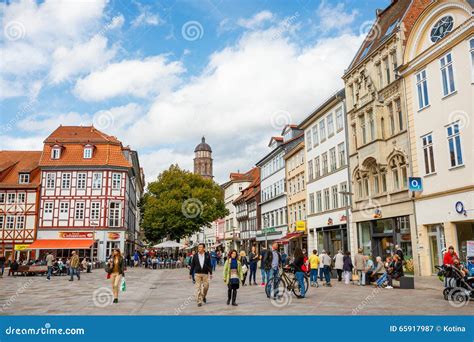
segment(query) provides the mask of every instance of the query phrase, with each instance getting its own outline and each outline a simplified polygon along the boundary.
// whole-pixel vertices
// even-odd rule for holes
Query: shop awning
[[[288,244],[291,240],[302,236],[303,234],[300,232],[291,232],[293,233],[289,233],[285,236],[279,240],[276,241],[276,243],[281,244]]]
[[[89,249],[93,244],[95,240],[89,239],[40,239],[42,240],[37,240],[33,242],[33,243],[29,245],[28,249]]]

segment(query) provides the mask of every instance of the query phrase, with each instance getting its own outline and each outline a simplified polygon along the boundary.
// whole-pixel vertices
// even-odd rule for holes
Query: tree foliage
[[[228,211],[225,207],[223,191],[220,186],[213,181],[205,179],[199,175],[180,169],[178,165],[171,165],[169,169],[161,173],[156,181],[149,184],[147,193],[143,200],[141,207],[142,215],[142,224],[147,240],[154,242],[164,238],[175,240],[194,234],[205,226],[209,227],[214,220],[227,215]]]

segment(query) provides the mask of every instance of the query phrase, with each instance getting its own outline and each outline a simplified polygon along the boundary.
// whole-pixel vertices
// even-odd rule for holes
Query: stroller
[[[474,277],[464,277],[462,273],[455,267],[451,265],[444,265],[435,267],[438,269],[438,276],[441,280],[444,276],[444,286],[443,295],[445,300],[450,300],[461,303],[474,299]]]

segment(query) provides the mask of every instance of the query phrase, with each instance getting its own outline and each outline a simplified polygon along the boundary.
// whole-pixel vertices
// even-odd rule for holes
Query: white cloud
[[[347,7],[344,3],[340,2],[334,5],[329,4],[325,1],[322,1],[316,13],[318,17],[319,21],[318,27],[321,31],[326,32],[337,32],[346,31],[349,29],[349,25],[353,23],[358,14],[358,10],[353,10],[350,12],[346,12],[345,9]]]
[[[77,81],[74,91],[77,96],[88,101],[98,101],[119,96],[130,95],[143,98],[155,95],[170,90],[179,83],[179,77],[185,70],[181,62],[175,61],[168,61],[166,56],[161,55],[159,56],[149,57],[142,60],[127,60],[116,63],[109,64],[105,69],[95,72]]]
[[[22,137],[7,135],[0,135],[0,150],[22,150],[37,151],[41,151],[43,147],[44,136],[34,136]]]
[[[108,28],[112,30],[114,29],[121,28],[123,25],[125,21],[125,19],[123,15],[121,13],[120,15],[113,17],[111,21],[107,26]]]
[[[164,22],[160,17],[158,13],[156,13],[152,12],[150,6],[145,6],[139,3],[137,3],[139,11],[139,14],[131,23],[133,27],[147,26],[147,25],[151,26],[155,26],[163,24]]]
[[[52,66],[49,77],[53,83],[59,83],[72,77],[82,73],[88,72],[104,65],[114,57],[117,51],[116,47],[109,49],[107,47],[107,38],[101,35],[96,35],[86,42],[76,44],[70,48],[60,47],[55,50],[52,55]]]
[[[286,31],[281,31],[278,26],[266,31],[253,31],[244,35],[237,43],[213,54],[204,72],[172,92],[162,94],[155,100],[147,114],[141,117],[125,133],[124,141],[132,141],[135,147],[155,148],[172,145],[186,146],[186,151],[192,151],[204,134],[214,150],[215,169],[218,180],[224,180],[230,171],[238,168],[242,170],[248,169],[268,152],[266,145],[270,136],[280,134],[281,128],[271,124],[281,112],[288,112],[292,123],[298,123],[328,96],[344,86],[341,78],[344,69],[349,63],[364,37],[347,34],[332,38],[325,38],[312,45],[301,48],[289,40]],[[161,161],[148,160],[147,164],[163,165]]]
[[[248,19],[240,18],[237,23],[241,26],[248,29],[255,29],[260,27],[266,22],[271,21],[274,17],[272,13],[272,12],[265,10],[256,14],[252,17]]]
[[[144,168],[146,180],[148,182],[154,181],[158,175],[160,173],[166,169],[168,169],[171,164],[178,164],[180,168],[192,171],[193,169],[193,161],[194,155],[192,151],[189,153],[183,153],[170,148],[163,148],[156,151],[140,154],[139,155],[141,166]]]

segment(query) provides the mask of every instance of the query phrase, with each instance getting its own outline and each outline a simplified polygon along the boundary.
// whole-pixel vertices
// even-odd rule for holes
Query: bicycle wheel
[[[285,285],[281,278],[277,278],[276,281],[274,278],[270,278],[267,283],[265,287],[265,291],[267,296],[267,298],[274,298],[282,294],[279,293],[285,289],[280,287]]]
[[[296,297],[301,298],[302,298],[302,290],[299,282],[295,277],[292,281],[292,283],[291,288],[292,286],[292,291]],[[307,292],[309,287],[308,282],[308,280],[305,276],[303,281],[305,288],[305,293]]]

